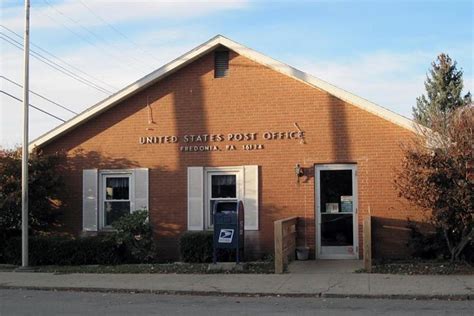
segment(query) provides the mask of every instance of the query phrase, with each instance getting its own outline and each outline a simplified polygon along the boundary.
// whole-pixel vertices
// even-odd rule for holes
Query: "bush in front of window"
[[[126,263],[142,263],[153,262],[156,258],[155,246],[152,236],[152,229],[148,219],[148,214],[147,210],[140,210],[123,217],[112,224],[116,231],[96,236],[78,238],[49,236],[30,236],[29,241],[29,263],[34,266],[47,265],[90,265],[94,264],[111,265]],[[21,264],[21,237],[11,237],[0,242],[0,263],[5,263],[17,265]]]
[[[185,232],[180,238],[179,244],[180,254],[181,260],[185,262],[196,263],[203,263],[212,261],[213,246],[213,232],[209,231],[199,231],[197,232]]]
[[[123,254],[122,252],[123,261],[129,263],[145,263],[154,262],[156,259],[156,249],[153,237],[153,232],[152,227],[149,221],[147,210],[139,210],[129,214],[125,215],[112,223],[112,227],[117,231],[115,237],[117,244],[122,247]]]
[[[47,265],[80,265],[103,264],[117,264],[121,263],[121,252],[114,238],[107,236],[100,236],[77,238],[34,236],[29,238],[29,261],[32,266]],[[2,258],[5,263],[17,265],[21,264],[21,237],[12,237],[5,241]]]

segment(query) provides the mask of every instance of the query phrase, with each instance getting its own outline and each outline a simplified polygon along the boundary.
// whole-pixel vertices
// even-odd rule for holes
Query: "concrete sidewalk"
[[[335,274],[285,274],[281,275],[269,274],[66,274],[11,272],[0,272],[0,288],[17,288],[63,290],[135,292],[185,294],[208,295],[261,295],[347,297],[434,298],[443,299],[474,299],[474,276],[414,276],[371,274],[341,273]]]

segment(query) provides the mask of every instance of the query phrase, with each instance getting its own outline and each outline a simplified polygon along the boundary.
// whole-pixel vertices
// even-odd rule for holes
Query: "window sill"
[[[106,228],[108,229],[103,229],[96,231],[82,231],[80,235],[83,237],[87,237],[100,236],[108,235],[119,232],[115,229],[111,228]]]
[[[103,228],[98,231],[99,234],[109,234],[118,232],[118,230],[113,228]]]

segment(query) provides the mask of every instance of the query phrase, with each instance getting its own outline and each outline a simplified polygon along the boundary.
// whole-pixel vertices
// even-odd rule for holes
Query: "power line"
[[[156,57],[149,52],[145,50],[139,45],[136,43],[125,34],[110,23],[105,19],[95,12],[85,3],[81,0],[78,0],[83,7],[84,7],[96,17],[101,21],[107,25],[108,27],[121,36],[134,46],[155,60],[155,61],[160,62]]]
[[[37,51],[30,50],[30,55],[60,72],[78,81],[103,93],[109,95],[114,93],[92,82],[91,81],[76,74],[64,67],[36,52]],[[0,31],[0,38],[19,49],[23,51],[23,44],[17,41],[4,33]]]
[[[106,94],[113,94],[113,92],[107,89],[102,87],[86,78],[84,78],[52,60],[33,50],[30,50],[30,54],[32,56],[53,68],[85,84],[102,92]],[[8,35],[0,31],[0,36],[5,36],[8,40],[4,38],[0,37],[1,38],[23,51],[23,44],[14,39]]]
[[[116,48],[120,52],[121,52],[121,48],[111,43],[105,38],[99,35],[93,31],[88,28],[84,26],[79,22],[73,19],[54,6],[47,0],[43,0],[43,2],[47,4],[49,7],[68,20],[75,24],[79,27],[87,32],[100,41],[104,42],[107,45],[115,50]],[[146,67],[148,68],[149,66],[141,60],[136,58],[133,56],[129,56],[122,54],[121,55],[131,59],[138,63],[140,63]]]
[[[78,113],[69,109],[69,108],[58,103],[46,97],[42,96],[42,95],[31,90],[29,90],[29,92],[51,103],[59,107],[72,113],[77,115]],[[21,88],[23,88],[24,87],[20,84],[2,75],[0,75],[0,79],[1,78]]]
[[[102,83],[115,90],[119,89],[115,87],[102,80],[87,73],[78,68],[71,64],[65,61],[59,57],[46,50],[35,44],[31,42],[30,43],[30,44],[43,52],[56,59],[75,70],[87,76],[92,79]],[[22,40],[23,40],[23,36],[17,33],[11,29],[5,26],[0,24],[0,28],[1,27],[13,34]]]
[[[33,50],[30,50],[30,55],[49,66],[62,73],[68,76],[101,92],[108,95],[114,93],[104,88],[103,88],[87,79],[83,78],[53,61],[42,55]],[[0,31],[0,38],[19,49],[23,51],[23,44],[17,41],[4,33]]]
[[[56,70],[82,83],[99,91],[108,95],[113,93],[91,82],[86,79],[84,79],[68,70],[60,65],[56,66],[54,62],[45,57],[40,54],[30,50],[30,55],[34,57],[38,60],[42,62]],[[23,45],[0,31],[0,38],[18,49],[23,51]]]
[[[119,66],[123,69],[130,69],[128,68],[123,66],[125,65],[130,66],[128,64],[124,64],[123,61],[121,61],[113,54],[104,49],[88,39],[88,38],[75,31],[69,27],[64,23],[61,21],[59,21],[55,18],[46,12],[42,10],[38,10],[37,12],[44,15],[57,24],[62,26],[63,27],[68,31],[86,43],[99,49],[101,53],[103,53],[116,60]]]
[[[67,122],[65,120],[46,111],[29,103],[29,106],[37,110],[54,118],[63,122]],[[0,90],[0,93],[2,93],[20,102],[24,102],[22,100],[2,90]]]

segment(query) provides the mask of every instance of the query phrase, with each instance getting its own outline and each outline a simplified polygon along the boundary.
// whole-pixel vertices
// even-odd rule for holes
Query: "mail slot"
[[[216,263],[219,249],[234,249],[236,252],[236,261],[238,264],[243,256],[244,242],[244,209],[242,201],[216,201],[214,205],[213,212],[214,233],[213,238],[213,262]]]

